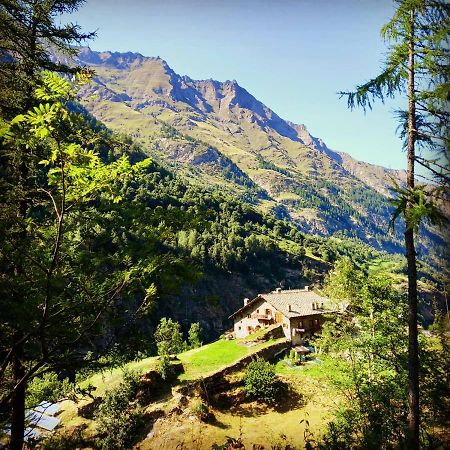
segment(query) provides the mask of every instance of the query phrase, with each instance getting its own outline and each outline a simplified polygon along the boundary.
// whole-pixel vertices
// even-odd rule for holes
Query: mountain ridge
[[[306,126],[284,120],[235,81],[197,80],[176,74],[161,57],[144,57],[140,53],[96,52],[86,47],[80,49],[77,63],[94,69],[95,75],[92,83],[81,90],[82,102],[89,112],[114,130],[128,134],[146,147],[150,155],[178,171],[185,172],[188,179],[219,189],[225,189],[265,211],[294,222],[301,230],[326,236],[342,233],[362,240],[378,248],[397,252],[401,251],[402,234],[388,235],[389,223],[392,211],[388,198],[393,177],[400,185],[405,179],[405,172],[386,168],[354,159],[348,153],[331,150],[323,140],[310,134]],[[425,240],[433,238],[427,230]]]
[[[216,109],[207,100],[215,99],[217,104],[216,112],[220,113],[222,104],[221,99],[230,97],[230,92],[235,94],[225,106],[228,107],[236,105],[256,112],[263,118],[262,122],[254,118],[261,126],[269,126],[283,136],[314,148],[326,154],[358,178],[384,195],[388,195],[388,190],[384,184],[380,184],[379,176],[385,173],[398,179],[403,183],[406,178],[406,171],[386,168],[379,165],[355,159],[348,153],[334,150],[328,147],[322,139],[311,135],[306,126],[283,119],[257,99],[244,88],[235,80],[226,80],[222,82],[213,79],[195,80],[186,75],[180,76],[173,71],[165,60],[160,57],[148,57],[136,52],[128,52],[124,53],[107,51],[101,52],[92,51],[89,47],[82,47],[78,56],[78,61],[90,65],[107,65],[117,69],[129,68],[148,61],[159,62],[174,82],[171,97],[175,101],[181,101],[197,107],[200,111],[209,113]],[[373,175],[365,177],[365,171],[377,175],[376,181]],[[131,101],[129,97],[123,96],[118,99],[124,101]],[[154,93],[160,94],[165,92],[161,90]],[[142,102],[138,107],[142,107],[146,104]],[[215,95],[211,97],[211,89]],[[202,93],[202,97],[198,96],[198,92]],[[191,87],[195,87],[196,92]]]

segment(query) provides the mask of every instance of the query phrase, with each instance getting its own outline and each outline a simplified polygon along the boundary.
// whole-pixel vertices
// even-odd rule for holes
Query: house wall
[[[303,344],[304,340],[310,338],[313,333],[319,331],[324,323],[324,316],[319,314],[315,315],[294,318],[290,320],[290,327],[292,336],[291,339],[293,345]],[[306,331],[298,333],[295,329],[303,329]]]
[[[283,314],[282,319],[282,325],[284,334],[287,339],[291,340],[291,328],[290,319],[286,317]]]
[[[258,326],[262,329],[263,325],[257,318],[247,317],[258,313],[261,314],[266,314],[266,310],[269,312],[275,324],[275,308],[264,300],[262,299],[252,304],[249,308],[247,308],[238,315],[234,317],[234,332],[236,338],[243,338],[256,331]],[[283,326],[283,332],[285,329]],[[285,319],[283,315],[283,319]]]
[[[263,299],[257,301],[234,318],[234,332],[236,338],[244,338],[258,329],[257,327],[263,328],[265,324],[260,322],[257,318],[252,318],[252,314],[266,314],[266,309],[270,314],[275,322],[275,317],[281,323],[284,334],[287,339],[291,340],[293,345],[297,345],[301,344],[315,332],[320,330],[325,318],[321,314],[289,319],[282,314],[277,312],[275,308]],[[300,333],[293,329],[304,329],[305,331]]]

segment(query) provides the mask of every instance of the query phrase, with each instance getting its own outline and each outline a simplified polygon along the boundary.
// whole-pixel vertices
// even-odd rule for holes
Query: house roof
[[[263,299],[288,318],[316,315],[325,313],[335,309],[331,302],[328,298],[323,297],[312,291],[305,289],[298,289],[294,290],[279,290],[264,294],[260,294],[229,317],[231,318],[249,307],[258,300]]]

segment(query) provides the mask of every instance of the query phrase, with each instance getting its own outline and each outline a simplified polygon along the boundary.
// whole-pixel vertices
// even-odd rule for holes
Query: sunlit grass
[[[237,361],[246,355],[251,354],[263,348],[276,342],[280,342],[284,339],[268,341],[250,347],[244,346],[244,341],[238,340],[220,340],[204,346],[200,348],[181,353],[178,357],[183,364],[185,372],[180,376],[180,380],[192,380],[209,374]]]

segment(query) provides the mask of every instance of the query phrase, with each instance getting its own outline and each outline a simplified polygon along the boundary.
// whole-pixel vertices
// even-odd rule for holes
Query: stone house
[[[243,338],[256,331],[277,323],[281,325],[286,338],[294,345],[301,344],[313,334],[320,330],[325,319],[324,314],[335,310],[330,300],[315,293],[306,286],[304,289],[286,290],[277,289],[267,294],[259,294],[252,300],[244,299],[244,305],[229,317],[234,320],[234,334],[236,338]]]

